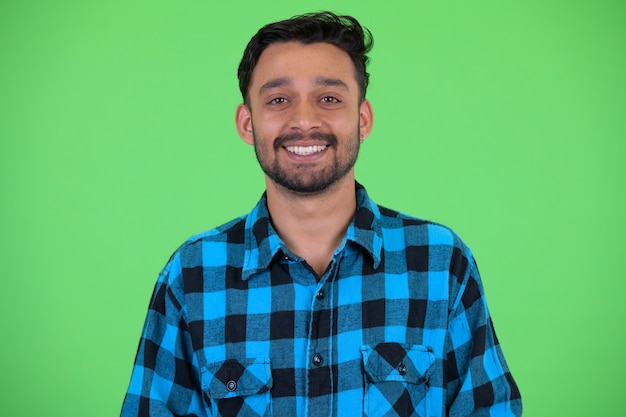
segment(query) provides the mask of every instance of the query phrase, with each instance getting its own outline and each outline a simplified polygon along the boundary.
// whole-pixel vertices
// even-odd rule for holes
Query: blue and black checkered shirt
[[[509,371],[493,329],[479,275],[470,249],[448,228],[382,208],[370,200],[364,188],[357,184],[357,210],[353,221],[321,279],[304,260],[288,250],[272,228],[264,196],[250,214],[188,240],[172,257],[159,277],[151,302],[121,416],[423,416],[520,416],[522,411],[520,393]]]

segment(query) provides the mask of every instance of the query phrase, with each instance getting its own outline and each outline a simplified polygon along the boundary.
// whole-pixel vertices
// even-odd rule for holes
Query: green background
[[[1,1],[0,6],[0,89],[1,257],[4,270],[0,283],[1,346],[0,413],[7,416],[110,416],[118,414],[129,378],[146,309],[158,273],[174,249],[189,236],[249,211],[265,186],[252,149],[238,138],[233,124],[235,107],[240,101],[235,70],[246,42],[262,24],[306,11],[328,9],[358,17],[375,35],[369,95],[375,110],[375,130],[363,146],[356,174],[378,203],[451,226],[464,237],[477,256],[500,341],[524,396],[525,416],[622,416],[626,338],[624,301],[626,86],[626,4],[622,1],[326,1],[218,2],[194,1]]]

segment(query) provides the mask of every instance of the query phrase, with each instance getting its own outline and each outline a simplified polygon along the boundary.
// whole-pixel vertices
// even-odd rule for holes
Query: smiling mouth
[[[320,152],[326,149],[328,145],[315,145],[313,146],[287,146],[283,148],[287,151],[301,156],[305,156]]]

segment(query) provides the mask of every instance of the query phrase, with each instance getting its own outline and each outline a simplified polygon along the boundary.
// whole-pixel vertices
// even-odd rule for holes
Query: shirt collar
[[[269,219],[269,213],[267,207],[266,194],[264,193],[258,203],[248,215],[245,224],[245,252],[242,279],[246,280],[256,273],[266,269],[278,254],[288,253],[286,246],[276,233]],[[351,241],[363,248],[371,257],[374,270],[380,265],[382,244],[382,235],[379,208],[369,197],[364,187],[356,181],[355,186],[357,204],[356,213],[346,232],[344,241],[339,248],[345,247],[345,241]]]

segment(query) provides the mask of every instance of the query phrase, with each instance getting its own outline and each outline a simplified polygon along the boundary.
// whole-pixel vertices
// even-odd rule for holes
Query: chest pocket
[[[209,397],[213,416],[244,416],[248,417],[265,416],[271,416],[270,390],[273,384],[270,362],[269,358],[247,358],[245,359],[233,359],[212,363],[206,366],[202,373],[202,383],[205,394]]]
[[[375,346],[367,345],[361,348],[365,381],[364,406],[364,414],[369,417],[382,416],[398,416],[405,417],[414,416],[425,417],[429,416],[428,385],[429,370],[435,360],[434,355],[429,349],[424,346],[415,345],[411,346],[398,343],[381,343]]]

